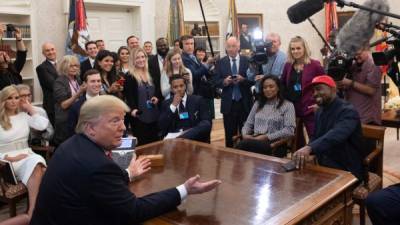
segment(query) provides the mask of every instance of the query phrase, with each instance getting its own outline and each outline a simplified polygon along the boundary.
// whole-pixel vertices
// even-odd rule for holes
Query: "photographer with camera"
[[[266,37],[266,43],[272,43],[265,53],[267,57],[266,63],[261,65],[262,71],[259,71],[258,65],[255,63],[251,63],[249,68],[247,71],[247,75],[250,80],[256,81],[255,89],[258,94],[259,92],[259,83],[262,78],[267,75],[273,75],[279,77],[281,76],[287,57],[284,52],[280,50],[281,43],[281,39],[279,34],[275,33],[269,33]]]
[[[23,68],[26,61],[27,53],[24,43],[22,39],[22,34],[20,30],[11,24],[7,24],[5,29],[9,32],[13,32],[15,36],[16,40],[16,47],[17,51],[16,55],[16,59],[13,64],[10,57],[8,53],[4,51],[0,51],[0,90],[4,89],[3,88],[12,84],[22,84],[22,79],[21,72]],[[2,28],[3,31],[0,30],[1,36],[3,33],[5,28]]]
[[[351,66],[349,75],[342,80],[337,82],[339,88],[344,91],[345,99],[354,105],[360,116],[362,123],[366,124],[381,125],[381,73],[379,67],[375,65],[369,50],[369,46],[365,46],[356,53],[354,62]]]

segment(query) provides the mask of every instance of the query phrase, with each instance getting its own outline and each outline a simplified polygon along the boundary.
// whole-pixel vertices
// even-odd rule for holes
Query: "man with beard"
[[[156,42],[156,46],[157,54],[152,56],[148,58],[148,62],[149,72],[152,78],[155,88],[155,95],[158,96],[162,96],[161,91],[160,81],[161,73],[164,68],[164,61],[169,51],[169,45],[167,39],[163,37],[159,38],[158,38]],[[161,102],[163,101],[158,101]]]
[[[316,113],[315,120],[315,134],[308,144],[295,152],[294,156],[297,167],[303,168],[305,159],[308,155],[313,154],[317,157],[319,164],[328,167],[349,171],[360,180],[363,180],[363,170],[360,145],[362,140],[362,134],[360,117],[356,110],[351,104],[336,96],[336,85],[334,81],[330,76],[324,75],[313,78],[312,82],[313,88],[313,96],[319,108]]]

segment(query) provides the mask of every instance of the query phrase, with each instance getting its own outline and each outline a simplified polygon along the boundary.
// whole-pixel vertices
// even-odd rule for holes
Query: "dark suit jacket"
[[[191,95],[187,95],[186,105],[185,107],[188,112],[189,116],[190,124],[191,129],[188,130],[182,135],[180,137],[188,139],[206,142],[210,142],[211,122],[211,118],[209,112],[208,106],[205,100],[201,96]],[[173,98],[173,96],[163,102],[162,107],[161,114],[159,118],[159,127],[161,130],[161,134],[164,138],[169,132],[176,132],[177,122],[179,118],[177,112],[173,113],[170,108]]]
[[[153,81],[153,83],[155,87],[155,95],[159,98],[160,102],[163,100],[162,94],[161,93],[161,89],[160,82],[161,72],[159,67],[158,54],[149,56],[148,63],[148,69]]]
[[[86,100],[86,94],[84,94],[79,97],[79,98],[70,108],[68,112],[68,119],[67,124],[69,136],[71,136],[75,134],[75,128],[77,124],[81,107]]]
[[[231,109],[232,101],[233,84],[226,86],[223,85],[223,82],[226,77],[232,75],[230,60],[228,56],[225,56],[218,61],[216,67],[216,73],[217,85],[222,88],[221,105],[221,113],[224,114],[229,113]],[[255,82],[248,80],[246,72],[249,66],[248,58],[244,56],[240,56],[240,60],[239,64],[238,73],[246,79],[239,84],[242,98],[243,109],[247,115],[250,111],[252,106],[252,96],[250,88]]]
[[[81,81],[84,81],[84,77],[83,76],[85,72],[89,70],[95,68],[91,66],[89,58],[87,58],[87,59],[83,61],[80,65],[80,77]]]
[[[43,95],[43,107],[49,117],[49,119],[53,126],[55,125],[54,116],[55,118],[55,112],[54,105],[55,105],[53,89],[55,81],[58,77],[58,73],[55,67],[50,61],[46,60],[43,62],[38,66],[36,68],[37,75],[42,89]]]
[[[64,110],[61,106],[61,103],[66,100],[72,96],[68,77],[64,75],[60,75],[54,83],[54,87],[55,113],[55,133],[53,139],[56,146],[61,143],[69,137],[68,132],[67,122],[68,118],[68,112],[69,108]],[[79,78],[77,78],[78,83],[81,83]]]
[[[37,198],[36,205],[30,224],[33,225],[42,225],[46,224],[59,225],[86,225],[91,224],[102,225],[137,224],[148,219],[158,216],[174,209],[181,201],[179,193],[176,188],[173,188],[138,198],[129,190],[128,183],[129,178],[126,171],[120,169],[119,166],[106,156],[103,149],[88,138],[82,134],[76,134],[61,145],[53,156],[51,161],[42,180]]]
[[[317,112],[315,118],[315,133],[309,143],[312,149],[312,153],[316,155],[320,164],[324,166],[340,169],[352,172],[358,179],[362,180],[364,168],[362,164],[361,153],[362,155],[361,143],[363,142],[361,124],[359,114],[351,104],[337,97],[334,101],[327,106],[321,107]]]
[[[194,90],[193,94],[197,95],[201,94],[199,93],[200,83],[203,76],[208,77],[208,68],[197,60],[195,61],[190,58],[189,55],[183,52],[182,54],[182,58],[183,64],[191,71],[193,82],[192,80]]]

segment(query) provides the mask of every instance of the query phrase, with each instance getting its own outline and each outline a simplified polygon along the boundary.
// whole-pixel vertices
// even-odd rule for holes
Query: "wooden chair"
[[[8,204],[9,206],[9,213],[10,217],[12,217],[16,216],[16,203],[22,199],[26,198],[28,194],[28,192],[26,186],[22,183],[20,182],[16,185],[11,185],[13,184],[6,183],[3,177],[3,171],[5,168],[5,163],[0,161],[0,201]],[[28,203],[27,207],[30,204]]]
[[[383,151],[384,141],[385,127],[370,125],[362,125],[362,129],[363,135],[366,139],[375,140],[377,144],[375,149],[374,149],[367,155],[363,161],[363,165],[365,169],[364,182],[354,189],[353,193],[353,199],[354,203],[360,205],[360,224],[365,225],[365,200],[370,192],[378,190],[382,188],[383,164]],[[370,172],[370,168],[373,166],[376,170],[375,173]]]
[[[45,156],[46,161],[48,161],[51,157],[54,152],[54,146],[44,146],[30,145],[31,150],[43,156]]]

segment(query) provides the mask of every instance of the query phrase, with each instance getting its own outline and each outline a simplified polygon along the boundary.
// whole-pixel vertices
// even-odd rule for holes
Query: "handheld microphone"
[[[289,19],[291,23],[297,24],[302,22],[306,20],[306,19],[310,17],[324,8],[324,0],[304,0],[300,1],[294,5],[288,8],[287,13]]]
[[[364,47],[367,44],[374,34],[375,25],[382,20],[384,16],[380,14],[371,12],[364,10],[358,10],[354,15],[342,28],[339,33],[336,39],[337,49],[338,52],[344,52],[350,57],[354,57],[358,51]],[[368,0],[362,5],[365,7],[386,12],[390,11],[389,10],[389,6],[386,0]]]

